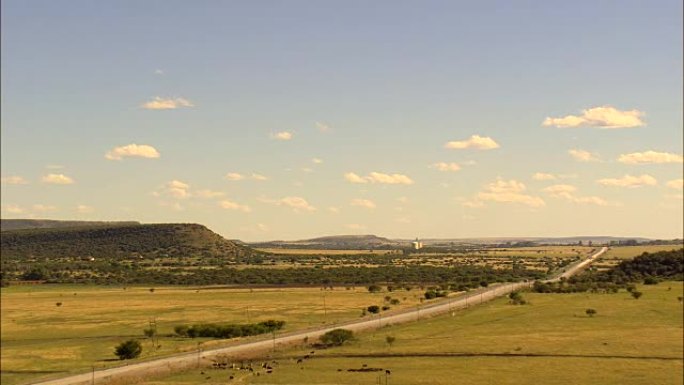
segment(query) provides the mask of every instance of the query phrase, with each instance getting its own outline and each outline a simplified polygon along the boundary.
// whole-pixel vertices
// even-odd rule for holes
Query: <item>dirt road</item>
[[[72,385],[104,383],[114,379],[125,378],[145,377],[210,363],[212,359],[222,355],[233,356],[250,353],[266,352],[279,346],[290,345],[301,343],[306,339],[314,341],[323,334],[331,330],[342,327],[355,332],[379,328],[388,325],[421,320],[420,319],[461,309],[480,304],[519,289],[532,286],[530,281],[495,285],[470,292],[463,297],[449,298],[435,303],[393,313],[376,315],[371,318],[367,318],[331,325],[313,330],[302,330],[274,336],[273,338],[203,351],[199,349],[195,352],[181,354],[170,357],[157,359],[114,368],[107,369],[36,383],[36,385]],[[605,247],[588,258],[567,268],[562,274],[547,281],[558,281],[562,276],[566,278],[585,268],[606,251]]]

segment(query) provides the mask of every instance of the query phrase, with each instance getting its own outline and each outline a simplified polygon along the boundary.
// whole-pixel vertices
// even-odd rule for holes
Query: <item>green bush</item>
[[[326,333],[320,337],[322,343],[328,346],[340,346],[349,340],[353,339],[353,332],[349,330],[345,329],[335,329]]]
[[[121,360],[138,358],[142,352],[142,346],[140,342],[136,340],[132,339],[123,342],[116,347],[114,352],[117,357]]]

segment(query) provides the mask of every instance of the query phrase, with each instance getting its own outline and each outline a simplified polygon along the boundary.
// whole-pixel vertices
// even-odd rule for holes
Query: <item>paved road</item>
[[[162,358],[115,368],[105,369],[59,379],[36,383],[36,385],[74,385],[99,383],[121,377],[147,376],[156,373],[161,373],[186,368],[195,367],[200,363],[205,364],[217,356],[224,355],[232,356],[249,353],[266,352],[278,345],[289,345],[303,342],[304,338],[313,341],[328,331],[342,327],[355,332],[379,328],[388,325],[416,321],[423,318],[445,313],[482,303],[532,285],[531,281],[495,285],[470,292],[465,296],[454,298],[449,298],[438,302],[413,309],[407,309],[397,312],[337,324],[310,330],[302,330],[276,336],[275,338],[243,343],[227,347],[181,354],[166,358]],[[556,277],[546,280],[550,282],[557,281],[562,277],[567,278],[585,268],[608,249],[604,246],[602,249],[586,259],[568,268]]]

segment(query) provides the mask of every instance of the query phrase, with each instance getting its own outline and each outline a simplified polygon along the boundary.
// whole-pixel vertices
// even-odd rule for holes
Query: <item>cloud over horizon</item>
[[[468,139],[460,141],[451,141],[446,143],[444,147],[448,149],[467,149],[486,150],[495,149],[501,146],[490,137],[484,137],[477,135],[473,135]]]
[[[288,131],[282,131],[280,132],[272,133],[270,136],[271,140],[287,141],[291,140],[293,137],[293,133]]]
[[[567,151],[573,158],[574,159],[581,162],[595,162],[599,161],[599,160],[598,156],[588,151],[583,150],[579,149],[571,149]]]
[[[461,166],[459,164],[452,162],[449,163],[445,162],[438,162],[430,165],[428,167],[439,171],[446,172],[455,172],[461,170]]]
[[[657,185],[657,180],[653,177],[649,175],[645,174],[638,176],[633,176],[627,174],[620,178],[606,178],[597,180],[597,183],[606,186],[634,188]]]
[[[223,200],[218,203],[220,207],[224,209],[231,210],[241,211],[246,213],[251,212],[251,208],[247,205],[240,204],[236,202],[229,200],[225,199],[227,200]]]
[[[56,174],[52,173],[42,177],[41,181],[45,183],[52,184],[65,185],[74,184],[75,182],[72,178],[67,176],[63,174]]]
[[[150,110],[163,110],[194,107],[194,104],[188,100],[183,98],[163,98],[158,96],[147,102],[141,105],[142,108]]]
[[[471,208],[480,208],[485,206],[484,202],[489,201],[501,203],[512,203],[525,205],[534,208],[544,207],[546,204],[542,198],[526,194],[526,186],[521,182],[514,180],[504,180],[499,178],[494,182],[488,184],[476,195],[474,199],[463,201],[460,205]]]
[[[377,172],[371,172],[366,176],[359,176],[357,173],[349,172],[344,174],[345,179],[349,182],[359,184],[371,183],[386,184],[397,184],[410,185],[415,183],[410,177],[402,174],[389,174]]]
[[[141,145],[133,143],[127,145],[115,147],[111,150],[105,154],[105,158],[109,160],[121,160],[126,157],[134,157],[151,159],[155,159],[160,157],[160,153],[153,147],[145,144]]]
[[[684,163],[684,157],[678,154],[663,152],[658,152],[650,150],[643,152],[637,152],[625,154],[621,154],[618,159],[618,162],[629,164],[653,164],[676,163]]]
[[[577,189],[575,186],[564,184],[558,184],[556,185],[549,186],[541,190],[547,193],[551,196],[555,198],[561,198],[567,200],[571,202],[583,204],[593,204],[601,206],[617,205],[608,202],[602,198],[594,196],[576,196],[575,193]]]
[[[542,124],[544,126],[554,126],[560,128],[587,127],[606,129],[629,128],[642,126],[646,124],[640,119],[646,113],[636,110],[632,110],[622,111],[610,106],[602,106],[582,110],[581,115],[568,115],[564,117],[557,118],[547,117]]]

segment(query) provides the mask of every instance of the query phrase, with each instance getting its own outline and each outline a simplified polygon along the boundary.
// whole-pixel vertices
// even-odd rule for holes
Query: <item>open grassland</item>
[[[266,253],[281,255],[351,255],[372,254],[381,255],[401,252],[396,250],[374,249],[363,249],[361,250],[357,249],[343,250],[321,249],[307,249],[273,248],[256,248],[255,250]]]
[[[260,376],[245,371],[203,369],[190,371],[146,382],[147,385],[173,385],[237,383],[244,384],[355,384],[399,384],[576,384],[581,383],[612,384],[683,384],[682,303],[676,298],[682,296],[682,282],[664,282],[654,286],[638,286],[645,295],[637,301],[625,292],[614,294],[543,294],[523,293],[530,305],[515,306],[502,299],[464,311],[415,323],[390,327],[356,336],[356,340],[342,347],[316,351],[311,358],[298,365],[295,361],[309,352],[311,348],[283,350],[273,357],[278,363],[270,375],[259,369]],[[365,365],[369,368],[383,368],[378,372],[351,372],[347,369],[361,369]],[[587,308],[597,309],[594,318],[584,314]],[[397,339],[390,348],[386,342],[387,335]],[[392,374],[384,376],[387,368]]]
[[[362,308],[372,305],[383,306],[385,296],[389,295],[401,301],[393,310],[417,304],[422,294],[420,290],[370,293],[364,288],[339,288],[324,290],[320,288],[289,288],[249,289],[156,287],[153,293],[146,287],[108,287],[53,285],[3,287],[1,294],[2,322],[1,326],[2,384],[17,384],[47,376],[52,377],[89,369],[93,365],[98,368],[120,364],[113,353],[114,347],[127,338],[143,338],[143,329],[149,328],[149,320],[156,319],[160,347],[155,353],[149,340],[142,340],[144,349],[142,359],[196,349],[199,341],[207,348],[218,345],[220,341],[203,338],[193,339],[173,337],[173,327],[180,324],[207,323],[248,323],[274,319],[287,321],[282,332],[359,318]]]
[[[643,254],[644,252],[653,253],[661,251],[667,251],[682,248],[682,244],[677,245],[650,245],[628,246],[620,246],[610,247],[607,252],[602,255],[593,265],[596,269],[605,270],[614,267],[624,260],[628,260]]]
[[[660,251],[666,251],[678,249],[683,247],[684,245],[681,244],[677,245],[650,245],[628,246],[624,246],[610,247],[608,251],[601,258],[608,259],[612,258],[617,259],[630,259],[634,257],[638,256],[645,252],[653,253]]]

